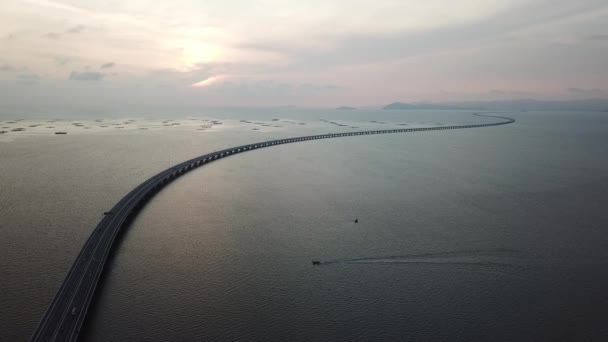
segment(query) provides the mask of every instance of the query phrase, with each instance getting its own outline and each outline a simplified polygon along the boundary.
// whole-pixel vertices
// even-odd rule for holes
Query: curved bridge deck
[[[80,252],[32,337],[30,341],[75,341],[78,337],[109,254],[119,232],[126,228],[142,207],[160,190],[178,177],[196,168],[200,167],[216,160],[240,153],[267,147],[289,143],[341,137],[396,133],[422,132],[495,126],[513,123],[516,120],[506,117],[486,115],[479,113],[473,115],[502,119],[502,121],[489,123],[418,128],[408,128],[324,134],[273,140],[239,146],[210,153],[191,159],[169,168],[148,179],[130,192],[113,207],[110,212],[106,212],[104,217],[93,231]]]

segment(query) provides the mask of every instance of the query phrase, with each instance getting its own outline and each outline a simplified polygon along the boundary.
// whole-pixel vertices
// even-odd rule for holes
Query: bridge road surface
[[[509,124],[516,121],[512,118],[475,113],[474,115],[502,119],[502,121],[478,124],[442,126],[435,127],[394,129],[326,134],[280,139],[239,146],[203,155],[181,163],[165,170],[148,179],[130,192],[123,198],[104,216],[85,243],[57,293],[40,322],[31,338],[32,342],[47,341],[73,341],[77,340],[110,252],[119,232],[127,228],[131,221],[145,204],[159,191],[176,178],[193,169],[228,156],[261,148],[290,143],[340,137],[381,134],[433,131],[485,127]]]

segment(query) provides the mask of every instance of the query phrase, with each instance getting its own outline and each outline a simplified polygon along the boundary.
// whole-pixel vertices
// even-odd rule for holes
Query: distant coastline
[[[396,102],[383,106],[382,109],[387,110],[409,110],[413,109],[424,110],[508,110],[521,111],[570,110],[608,112],[608,99],[600,98],[592,99],[561,101],[550,101],[529,99],[483,101],[449,102],[437,103],[415,102],[410,103],[400,102]]]

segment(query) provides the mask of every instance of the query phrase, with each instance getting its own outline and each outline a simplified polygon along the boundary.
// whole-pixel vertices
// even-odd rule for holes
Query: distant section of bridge
[[[272,146],[305,141],[342,137],[397,133],[406,133],[488,127],[509,124],[516,121],[512,118],[475,113],[474,115],[502,119],[498,122],[462,125],[457,125],[417,128],[409,128],[323,134],[273,140],[234,147],[206,154],[189,160],[169,168],[148,179],[130,192],[109,211],[104,213],[104,217],[93,231],[80,252],[57,293],[32,336],[31,341],[75,341],[78,337],[109,254],[119,232],[127,228],[131,221],[148,201],[159,191],[178,177],[192,170],[222,158],[249,151]]]

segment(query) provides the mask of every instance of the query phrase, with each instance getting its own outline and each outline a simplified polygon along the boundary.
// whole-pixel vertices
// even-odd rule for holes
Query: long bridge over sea
[[[432,127],[392,129],[324,134],[272,140],[234,147],[206,154],[183,162],[167,169],[146,180],[121,199],[109,212],[105,212],[103,217],[82,248],[58,291],[32,336],[31,341],[73,341],[77,340],[110,253],[119,233],[125,230],[144,205],[158,192],[177,178],[188,172],[217,160],[237,154],[278,145],[315,140],[344,137],[397,133],[409,133],[487,127],[509,124],[516,121],[512,118],[476,113],[472,115],[501,119],[497,122],[462,125],[451,125]]]

